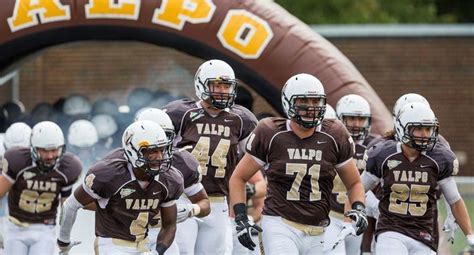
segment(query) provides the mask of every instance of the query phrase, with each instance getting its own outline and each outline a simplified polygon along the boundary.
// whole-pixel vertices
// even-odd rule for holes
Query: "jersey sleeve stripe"
[[[204,188],[202,184],[199,182],[200,183],[196,183],[184,189],[184,194],[186,194],[186,196],[192,196],[196,194],[202,190]]]

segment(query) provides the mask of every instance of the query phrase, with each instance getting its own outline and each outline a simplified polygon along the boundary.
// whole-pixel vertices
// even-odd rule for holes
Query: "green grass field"
[[[467,247],[467,244],[466,239],[461,229],[457,229],[454,244],[447,244],[449,245],[451,249],[452,255],[457,255]],[[471,218],[471,223],[474,227],[474,198],[471,194],[467,196],[463,196],[470,216]],[[440,214],[441,212],[443,223],[446,216],[446,211],[445,204],[441,202]]]

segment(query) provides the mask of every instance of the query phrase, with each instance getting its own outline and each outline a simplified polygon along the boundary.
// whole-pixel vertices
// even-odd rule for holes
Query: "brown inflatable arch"
[[[330,43],[276,4],[251,0],[218,1],[214,0],[114,0],[3,0],[0,13],[0,74],[4,74],[15,67],[25,57],[47,47],[67,42],[83,40],[135,40],[173,48],[191,55],[204,59],[218,58],[229,62],[234,68],[239,78],[251,86],[281,112],[280,90],[286,80],[292,75],[303,72],[313,74],[322,81],[326,89],[330,104],[334,105],[341,96],[351,93],[359,94],[369,100],[373,110],[373,131],[379,133],[389,128],[391,124],[390,114],[378,96],[349,60]]]

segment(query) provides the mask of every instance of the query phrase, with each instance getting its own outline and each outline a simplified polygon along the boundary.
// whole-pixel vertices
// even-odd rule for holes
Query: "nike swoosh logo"
[[[161,193],[161,191],[157,191],[159,192],[154,192],[151,194],[155,195]]]
[[[51,181],[60,181],[63,179],[61,178],[51,178]]]
[[[186,209],[181,209],[183,210],[178,211],[178,213],[181,213],[186,211]]]
[[[430,167],[430,165],[420,165],[420,168],[425,168]]]
[[[224,122],[232,122],[234,120],[224,119]]]
[[[327,143],[327,141],[317,141],[317,144],[322,144]]]

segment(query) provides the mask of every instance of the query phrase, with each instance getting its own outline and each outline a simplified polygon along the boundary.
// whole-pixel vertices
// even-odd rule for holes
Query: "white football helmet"
[[[171,167],[172,155],[171,149],[172,141],[169,141],[163,129],[159,124],[149,120],[141,120],[133,123],[125,129],[122,139],[122,144],[125,156],[131,165],[135,168],[141,169],[150,176],[155,176],[162,172],[166,171]],[[153,153],[161,150],[162,155],[161,159],[152,159],[148,158],[148,154]]]
[[[282,90],[282,106],[288,118],[293,119],[302,126],[306,128],[314,127],[320,124],[324,116],[326,109],[326,97],[322,83],[317,78],[312,75],[303,73],[292,76],[287,82],[286,82]],[[299,98],[314,98],[319,99],[319,105],[315,106],[299,106],[295,105],[295,100]],[[306,115],[301,115],[298,111],[305,111]]]
[[[171,119],[168,114],[164,111],[160,109],[154,108],[143,108],[137,112],[135,119],[135,121],[144,120],[149,120],[154,122],[160,125],[163,129],[167,135],[167,136],[170,141],[174,141],[175,133],[174,126]]]
[[[237,95],[236,91],[237,87],[237,81],[232,67],[222,60],[215,59],[204,62],[198,69],[194,78],[194,83],[196,92],[196,96],[202,100],[207,102],[217,109],[224,109],[232,106]],[[211,91],[210,84],[213,82],[227,84],[232,87],[230,93],[220,93]]]
[[[94,125],[98,135],[98,138],[101,139],[107,138],[113,135],[117,132],[118,128],[118,124],[117,123],[113,117],[107,114],[99,114],[94,116],[91,120],[92,124]]]
[[[336,113],[334,109],[331,105],[327,104],[326,105],[326,109],[324,117],[324,119],[337,119],[337,117]]]
[[[45,171],[50,170],[58,166],[58,163],[61,159],[65,151],[65,145],[63,132],[59,126],[53,122],[49,121],[43,121],[38,123],[32,128],[31,141],[31,147],[32,157],[38,166],[41,171]],[[38,152],[38,148],[50,150],[59,149],[59,155],[56,159],[52,164],[48,163],[43,160]]]
[[[18,122],[13,124],[6,130],[5,135],[4,142],[4,146],[6,150],[10,149],[14,147],[30,147],[30,142],[32,130],[26,123],[20,122]]]
[[[345,96],[344,96],[337,102],[336,109],[336,113],[339,120],[344,123],[344,124],[354,140],[364,140],[369,132],[371,125],[371,113],[370,106],[367,100],[360,96],[355,94],[350,94]],[[348,125],[346,117],[361,117],[365,119],[361,126]]]
[[[399,112],[396,118],[395,129],[397,135],[397,139],[408,146],[417,150],[422,151],[431,150],[437,142],[437,138],[439,125],[438,121],[433,111],[425,104],[416,102],[405,105]],[[426,127],[430,128],[430,137],[418,137],[413,135],[413,128],[417,127]]]
[[[430,105],[426,98],[420,95],[421,94],[411,93],[407,93],[398,98],[393,108],[392,114],[395,122],[395,119],[399,112],[406,104],[410,103],[417,102],[425,104],[429,107],[430,107]]]
[[[95,127],[90,121],[86,120],[78,120],[73,122],[70,126],[68,130],[68,144],[74,146],[81,148],[86,148],[94,146],[98,141],[98,135]]]
[[[89,99],[82,95],[76,94],[72,94],[74,95],[71,95],[65,100],[63,108],[63,112],[67,115],[73,116],[80,115],[86,115],[90,113],[92,109],[92,106],[89,100]]]

